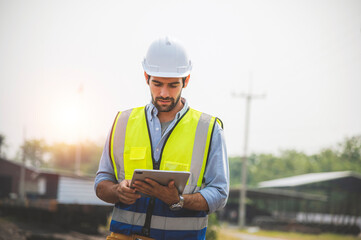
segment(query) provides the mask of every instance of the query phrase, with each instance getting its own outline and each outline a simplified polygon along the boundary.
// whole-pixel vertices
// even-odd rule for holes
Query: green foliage
[[[341,147],[340,154],[340,158],[345,168],[351,169],[358,172],[361,172],[361,134],[360,136],[356,136],[346,139],[343,143],[339,144],[340,149]]]
[[[6,146],[6,139],[5,135],[1,134],[0,135],[0,157],[5,156],[4,149]]]
[[[21,146],[22,152],[25,156],[25,160],[35,167],[40,167],[44,165],[44,155],[47,150],[47,146],[44,140],[40,139],[31,139],[33,140],[28,140]]]
[[[50,159],[50,163],[52,168],[66,170],[74,171],[75,169],[76,149],[77,146],[73,144],[61,143],[54,143],[53,145],[49,147]]]
[[[249,156],[247,164],[248,169],[247,178],[248,185],[252,187],[257,185],[259,182],[274,179],[315,172],[344,171],[349,170],[361,173],[361,135],[346,138],[343,142],[339,143],[337,148],[328,148],[321,150],[318,154],[310,155],[294,150],[282,150],[278,156],[271,154],[254,154]],[[241,157],[233,157],[229,159],[230,169],[230,182],[231,186],[239,186],[241,181]]]
[[[75,168],[76,157],[78,153],[80,156],[80,169],[82,173],[94,175],[96,173],[103,148],[99,146],[93,142],[89,141],[84,142],[77,144],[79,145],[74,144],[60,143],[56,143],[50,146],[50,163],[53,168],[63,170],[74,171]]]
[[[25,154],[25,161],[38,168],[51,168],[64,171],[73,172],[75,171],[76,157],[78,153],[80,157],[80,171],[84,174],[94,175],[98,168],[99,162],[103,149],[104,148],[91,141],[85,141],[77,144],[57,143],[50,145],[46,144],[44,140],[34,139],[26,141],[20,148],[17,154],[16,161],[21,162],[23,154]]]
[[[230,180],[230,185],[233,186],[239,186],[241,182],[241,168],[242,170],[241,163],[241,158],[239,157],[231,157],[230,159],[229,157],[229,162]]]

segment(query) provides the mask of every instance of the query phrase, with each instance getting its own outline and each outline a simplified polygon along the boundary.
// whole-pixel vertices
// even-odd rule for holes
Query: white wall
[[[103,205],[110,205],[97,198],[95,194],[94,187],[94,181],[89,180],[62,176],[61,175],[59,179],[58,190],[58,197],[57,202],[63,204],[82,204]]]

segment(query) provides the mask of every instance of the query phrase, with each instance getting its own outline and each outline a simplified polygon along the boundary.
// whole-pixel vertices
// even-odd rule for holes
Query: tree
[[[33,139],[31,140],[27,140],[21,147],[25,155],[25,157],[26,161],[30,162],[31,165],[37,168],[43,166],[44,162],[44,155],[47,149],[47,147],[44,140],[40,139]]]
[[[0,135],[0,157],[4,154],[3,151],[3,149],[5,145],[5,135],[1,134]]]
[[[310,155],[294,150],[283,150],[276,156],[272,154],[253,154],[248,157],[248,170],[247,181],[248,185],[252,187],[257,186],[258,182],[269,180],[303,174],[318,172],[345,171],[349,170],[361,173],[361,135],[346,138],[346,139],[337,145],[337,148],[328,148],[322,149],[318,154]],[[230,169],[230,180],[231,186],[239,186],[241,177],[241,157],[233,157],[229,159]]]
[[[99,162],[102,152],[103,148],[91,141],[88,140],[83,142],[75,144],[60,143],[56,143],[52,145],[49,149],[50,157],[50,163],[52,167],[57,169],[71,171],[75,171],[75,167],[77,148],[80,148],[80,152],[81,152],[80,156],[81,158],[80,169],[82,173],[95,174],[98,168]]]
[[[338,171],[343,169],[342,164],[341,166],[341,161],[339,161],[339,154],[336,150],[329,148],[325,148],[327,149],[324,149],[319,153],[312,156],[313,160],[317,166],[317,171],[319,172],[323,172]]]
[[[82,172],[94,175],[98,169],[100,159],[103,151],[103,147],[98,145],[95,143],[91,141],[86,141],[82,143],[82,159],[81,168]]]
[[[341,148],[340,153],[340,160],[342,165],[343,165],[345,170],[351,170],[359,172],[361,172],[361,135],[357,135],[359,136],[355,136],[348,138],[346,138],[344,142],[340,143],[339,146]]]
[[[76,170],[75,169],[76,147],[76,145],[69,144],[65,143],[54,143],[53,145],[49,147],[50,159],[50,164],[53,168],[58,169],[72,171]]]

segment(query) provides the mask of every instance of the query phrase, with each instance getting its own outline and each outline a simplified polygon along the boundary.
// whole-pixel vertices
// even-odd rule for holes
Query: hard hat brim
[[[187,77],[190,73],[192,69],[192,65],[189,65],[187,70],[183,72],[166,72],[156,71],[152,71],[148,68],[151,68],[146,64],[146,60],[144,58],[144,61],[142,63],[143,68],[146,73],[151,76],[161,77],[176,78],[183,77]]]
[[[172,78],[187,77],[190,73],[190,71],[180,74],[171,73],[163,72],[153,72],[145,71],[149,76],[162,77]]]

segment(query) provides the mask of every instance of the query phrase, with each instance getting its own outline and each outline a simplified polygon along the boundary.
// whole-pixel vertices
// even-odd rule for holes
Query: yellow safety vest
[[[202,187],[202,181],[210,147],[212,132],[217,119],[209,115],[190,108],[176,123],[168,137],[165,143],[160,156],[160,166],[157,166],[152,155],[152,147],[150,133],[148,127],[145,107],[140,107],[117,113],[110,136],[109,153],[114,169],[114,174],[119,182],[125,179],[131,179],[135,169],[154,169],[180,171],[187,171],[192,172],[183,194],[198,192]]]

